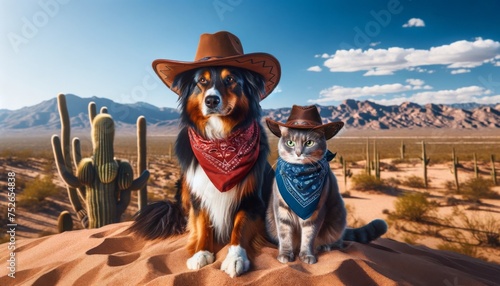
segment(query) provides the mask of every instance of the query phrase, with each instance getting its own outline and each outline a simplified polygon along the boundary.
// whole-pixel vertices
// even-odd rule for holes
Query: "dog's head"
[[[261,111],[259,103],[261,94],[265,92],[264,79],[258,74],[244,69],[232,67],[206,67],[188,71],[178,75],[173,82],[172,88],[181,90],[180,103],[182,123],[196,128],[198,132],[208,138],[225,138],[233,129],[247,125],[254,120],[259,120]]]

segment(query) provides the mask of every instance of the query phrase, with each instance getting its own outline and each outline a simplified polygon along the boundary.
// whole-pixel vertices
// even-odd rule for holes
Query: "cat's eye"
[[[311,147],[314,146],[315,142],[311,140],[307,140],[305,143],[306,148],[307,147]]]
[[[294,147],[295,146],[295,142],[291,140],[288,140],[284,143],[289,147]]]

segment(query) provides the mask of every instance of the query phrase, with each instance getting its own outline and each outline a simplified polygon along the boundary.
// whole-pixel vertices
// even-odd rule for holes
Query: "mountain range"
[[[360,101],[349,99],[336,106],[318,106],[323,122],[344,121],[347,128],[376,130],[431,127],[432,128],[470,129],[491,128],[500,128],[500,104],[494,105],[479,105],[474,103],[454,105],[432,104],[420,105],[415,103],[407,102],[397,105],[386,106],[369,101]],[[167,132],[175,131],[178,125],[179,111],[175,108],[160,108],[144,102],[140,102],[132,104],[123,104],[115,102],[109,99],[96,97],[84,98],[67,93],[66,97],[72,129],[85,129],[90,128],[88,117],[88,104],[92,101],[96,103],[98,109],[105,106],[113,117],[117,126],[123,128],[133,127],[135,131],[135,124],[138,116],[144,115],[148,123],[148,130]],[[35,105],[26,107],[16,110],[0,110],[0,130],[10,130],[57,131],[60,127],[60,123],[56,97]],[[291,106],[277,109],[263,109],[263,117],[268,117],[278,121],[286,121],[290,113]]]

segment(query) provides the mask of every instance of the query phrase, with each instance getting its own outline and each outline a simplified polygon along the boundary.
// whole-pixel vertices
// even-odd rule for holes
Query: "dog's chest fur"
[[[186,173],[186,179],[191,189],[191,193],[201,201],[201,208],[206,209],[215,232],[215,238],[222,243],[228,242],[231,234],[233,224],[234,212],[238,206],[237,185],[227,192],[221,192],[215,187],[199,164],[192,163]]]

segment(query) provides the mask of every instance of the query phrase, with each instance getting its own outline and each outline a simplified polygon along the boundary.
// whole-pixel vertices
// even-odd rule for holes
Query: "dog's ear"
[[[265,82],[264,78],[260,75],[254,72],[248,70],[244,70],[242,73],[243,76],[245,81],[245,87],[244,87],[246,95],[252,95],[256,97],[257,101],[258,102],[259,102],[261,97],[265,92]]]
[[[188,95],[192,93],[192,91],[194,84],[194,78],[193,78],[195,71],[191,70],[181,73],[175,77],[171,87],[172,90],[176,90],[180,91],[180,94],[179,101],[182,101],[182,99],[187,97]]]

